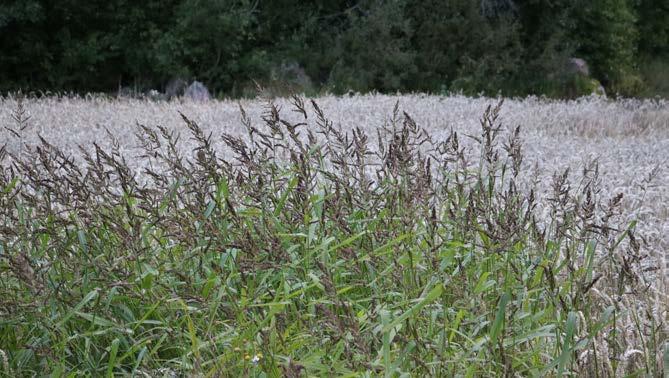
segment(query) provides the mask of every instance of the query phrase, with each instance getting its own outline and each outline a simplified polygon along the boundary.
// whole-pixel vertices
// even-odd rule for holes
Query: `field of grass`
[[[591,98],[568,102],[412,95],[274,99],[202,103],[158,102],[96,98],[0,99],[0,375],[11,376],[315,376],[661,376],[669,360],[664,254],[669,248],[669,102]]]

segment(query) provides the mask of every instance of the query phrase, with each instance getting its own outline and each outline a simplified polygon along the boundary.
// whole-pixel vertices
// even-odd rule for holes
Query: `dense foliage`
[[[0,376],[139,376],[348,377],[467,376],[661,376],[669,358],[664,312],[654,309],[655,295],[648,289],[644,240],[622,214],[622,194],[602,195],[597,164],[584,165],[580,176],[567,170],[555,173],[546,203],[522,179],[532,172],[524,163],[520,128],[504,131],[498,107],[488,107],[481,117],[473,159],[463,144],[466,137],[453,131],[438,141],[396,105],[390,118],[370,136],[357,127],[351,133],[335,126],[317,104],[294,96],[292,111],[282,111],[273,103],[268,103],[261,123],[240,112],[248,140],[228,133],[222,136],[229,153],[215,150],[214,141],[191,119],[181,116],[197,146],[193,154],[182,154],[183,139],[165,127],[137,126],[137,136],[145,169],[138,177],[128,165],[130,158],[111,133],[112,147],[82,146],[83,161],[78,162],[44,139],[11,154],[0,144]],[[8,127],[18,142],[31,128],[20,102]]]
[[[667,57],[669,53],[669,0],[506,0],[392,1],[358,0],[314,1],[306,5],[300,1],[200,0],[135,1],[121,0],[9,0],[0,5],[0,91],[35,90],[115,91],[121,86],[140,90],[163,89],[167,81],[176,77],[201,80],[220,95],[241,96],[254,87],[253,81],[279,88],[298,83],[297,90],[308,92],[383,91],[463,91],[467,93],[542,94],[561,96],[573,94],[573,81],[566,70],[568,57],[580,57],[590,63],[591,73],[611,93],[627,95],[667,95]],[[295,80],[296,70],[310,80]]]

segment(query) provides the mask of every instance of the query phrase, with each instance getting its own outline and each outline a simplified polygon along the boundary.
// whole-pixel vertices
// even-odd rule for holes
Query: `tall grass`
[[[538,199],[533,186],[521,185],[523,150],[520,128],[505,129],[499,119],[501,103],[485,109],[477,136],[451,133],[437,141],[396,105],[389,120],[370,136],[360,129],[344,130],[335,126],[316,103],[292,97],[292,109],[302,120],[291,123],[273,102],[268,103],[259,126],[240,108],[246,138],[226,133],[222,138],[229,151],[223,157],[196,122],[181,114],[196,147],[192,156],[183,154],[178,135],[166,127],[138,125],[136,136],[142,147],[143,176],[134,175],[113,133],[111,149],[82,145],[80,163],[46,140],[17,151],[0,150],[0,370],[7,376],[55,375],[236,376],[506,376],[523,375],[661,376],[667,331],[644,278],[644,243],[620,211],[623,193],[607,197],[600,191],[598,165],[585,166],[579,176],[565,170],[554,175],[547,203],[548,222],[537,216]],[[463,150],[462,139],[473,139],[479,153],[474,161]],[[20,115],[11,129],[20,137]]]

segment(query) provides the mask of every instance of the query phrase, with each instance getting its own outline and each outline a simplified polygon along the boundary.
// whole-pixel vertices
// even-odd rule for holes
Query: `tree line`
[[[199,80],[220,96],[243,96],[251,93],[256,82],[270,88],[300,90],[308,93],[331,92],[443,92],[460,91],[467,94],[542,95],[565,98],[582,94],[601,84],[609,94],[632,96],[669,95],[669,0],[315,0],[307,3],[295,0],[5,0],[0,7],[0,91],[113,92],[124,86],[141,91],[155,88],[163,91],[169,79]],[[567,63],[573,56],[585,60],[590,74],[574,74]]]

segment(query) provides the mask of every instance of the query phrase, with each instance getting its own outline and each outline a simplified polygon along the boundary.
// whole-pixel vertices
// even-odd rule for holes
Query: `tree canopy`
[[[310,92],[378,91],[382,92],[409,91],[480,93],[514,95],[539,94],[561,97],[580,93],[566,65],[570,57],[578,57],[589,63],[592,78],[602,83],[608,92],[629,96],[669,95],[669,0],[450,0],[444,1],[388,0],[318,0],[307,3],[293,0],[149,0],[140,2],[127,0],[6,0],[0,7],[0,91],[41,91],[112,92],[123,86],[143,91],[153,88],[161,90],[172,77],[202,81],[220,96],[243,96],[257,83],[279,86],[289,82],[296,72],[309,78],[293,89]]]

